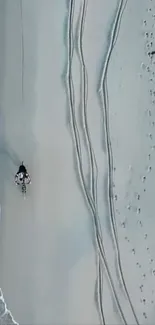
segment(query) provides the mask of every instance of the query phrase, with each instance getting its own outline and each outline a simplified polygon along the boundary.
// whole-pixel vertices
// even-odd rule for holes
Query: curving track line
[[[82,114],[82,126],[84,135],[86,142],[89,160],[89,166],[90,170],[89,175],[89,182],[90,194],[94,203],[97,212],[97,183],[98,173],[96,160],[94,152],[92,147],[87,118],[87,109],[88,87],[88,76],[84,58],[83,49],[83,37],[85,21],[86,16],[87,4],[87,0],[84,0],[81,9],[80,19],[79,26],[77,41],[78,49],[77,48],[81,67],[81,86],[82,92],[81,96],[82,100],[81,106]],[[105,320],[103,308],[103,298],[102,294],[103,286],[103,274],[101,262],[100,258],[97,255],[97,274],[95,296],[95,300],[99,314],[100,314],[101,324],[105,325]],[[99,220],[98,221],[99,228],[101,234],[101,228]]]
[[[73,21],[74,9],[75,1],[73,0],[69,0],[68,17],[68,21],[67,28],[68,26],[67,49],[67,66],[66,83],[70,114],[70,120],[74,145],[76,156],[77,165],[78,173],[81,185],[85,199],[90,210],[93,218],[94,226],[95,239],[96,243],[96,248],[100,257],[108,278],[111,289],[115,298],[118,310],[123,321],[125,325],[127,325],[127,322],[120,304],[110,272],[107,261],[99,229],[98,219],[98,215],[96,213],[95,205],[88,191],[86,186],[82,167],[81,152],[79,136],[75,115],[75,111],[74,104],[75,104],[74,95],[72,75],[72,68],[73,46]]]
[[[21,29],[21,55],[22,59],[21,60],[22,70],[21,75],[22,73],[22,101],[24,104],[24,67],[25,63],[24,50],[24,38],[23,23],[23,5],[22,0],[19,0],[20,12]]]
[[[137,325],[140,325],[130,297],[125,281],[122,268],[121,261],[120,251],[119,246],[115,214],[114,207],[112,186],[113,182],[113,158],[110,137],[108,106],[108,102],[107,79],[107,75],[108,67],[113,49],[116,43],[118,35],[118,29],[120,28],[120,24],[121,20],[126,4],[124,6],[124,0],[120,0],[118,8],[112,28],[110,40],[106,57],[104,62],[102,74],[100,82],[99,94],[102,105],[103,112],[104,116],[104,125],[105,131],[107,152],[108,174],[108,196],[110,216],[111,228],[114,242],[116,250],[116,254],[117,264],[119,274],[123,287],[125,293],[127,298],[134,317]]]

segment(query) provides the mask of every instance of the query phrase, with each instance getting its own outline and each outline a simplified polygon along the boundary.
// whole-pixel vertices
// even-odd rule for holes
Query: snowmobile
[[[26,194],[26,185],[31,183],[31,180],[26,168],[23,163],[22,161],[22,163],[19,167],[19,169],[17,173],[15,175],[15,181],[16,185],[20,185],[22,193],[25,194]]]

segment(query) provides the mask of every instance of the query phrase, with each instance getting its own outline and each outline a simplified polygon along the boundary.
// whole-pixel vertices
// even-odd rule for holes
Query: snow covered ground
[[[0,287],[2,291],[0,298],[0,324],[14,323],[35,325],[48,324],[127,324],[154,324],[155,311],[155,244],[154,237],[155,221],[154,216],[155,152],[154,133],[155,121],[155,94],[154,90],[155,76],[155,59],[151,51],[155,51],[154,35],[155,19],[155,0],[123,0],[63,0],[0,0],[0,194]],[[23,159],[32,178],[25,201],[14,183],[14,175]],[[11,320],[9,309],[15,320]]]

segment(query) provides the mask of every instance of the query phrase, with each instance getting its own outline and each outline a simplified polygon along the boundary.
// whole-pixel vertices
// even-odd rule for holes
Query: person
[[[18,171],[15,175],[15,182],[17,185],[28,184],[32,181],[31,180],[26,168],[23,163],[22,161],[22,163],[19,167],[19,169]]]

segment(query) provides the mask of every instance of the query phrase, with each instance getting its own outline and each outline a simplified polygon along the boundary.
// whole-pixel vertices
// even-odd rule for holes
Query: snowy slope
[[[0,232],[0,285],[8,308],[18,324],[137,324],[153,324],[154,314],[154,200],[154,101],[154,59],[147,54],[154,49],[154,0],[149,2],[150,8],[145,1],[89,0],[70,0],[66,1],[46,0],[0,0],[0,125],[0,199],[1,209]],[[23,159],[32,178],[25,201],[14,183],[14,175]],[[4,302],[0,299],[0,318],[0,324],[6,324]]]

